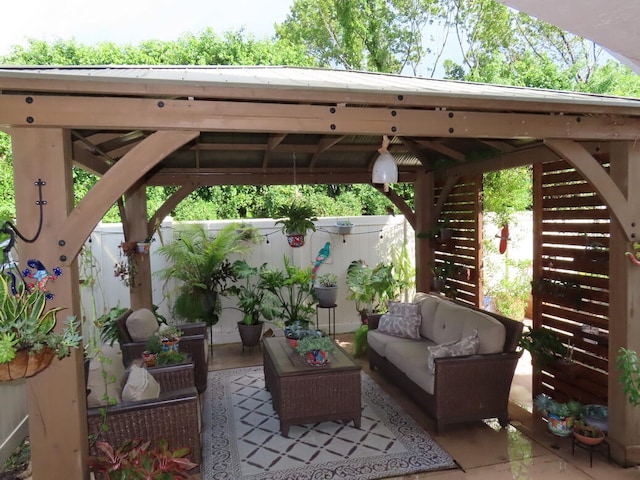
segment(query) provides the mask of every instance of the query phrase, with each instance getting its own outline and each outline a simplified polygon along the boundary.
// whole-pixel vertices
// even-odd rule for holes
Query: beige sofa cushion
[[[387,357],[387,349],[389,345],[395,344],[406,345],[412,343],[421,343],[424,339],[419,340],[409,339],[378,332],[377,330],[370,330],[367,335],[368,347],[376,352],[383,357]]]
[[[485,354],[498,353],[503,352],[506,338],[506,328],[500,321],[487,314],[475,311],[470,311],[470,315],[464,319],[464,325],[462,331],[462,337],[470,336],[476,330],[479,340],[478,354]]]
[[[434,374],[429,372],[427,366],[428,352],[427,348],[434,344],[426,339],[421,341],[408,341],[404,344],[396,343],[389,344],[387,347],[387,359],[422,389],[431,394],[434,394]]]
[[[434,295],[420,292],[417,292],[414,298],[414,303],[421,305],[420,306],[421,320],[420,333],[422,337],[432,339],[434,334],[434,326],[436,311],[438,307],[444,300]]]
[[[126,327],[131,337],[134,342],[146,341],[158,330],[159,326],[158,322],[152,311],[146,308],[141,308],[132,312],[126,320]]]
[[[87,388],[90,391],[87,397],[87,406],[91,408],[96,407],[105,406],[112,403],[120,403],[125,374],[125,369],[123,364],[122,355],[119,344],[114,344],[114,347],[106,345],[101,346],[99,352],[90,360]],[[103,370],[106,375],[106,381],[103,375]]]
[[[462,338],[462,332],[465,321],[465,317],[473,313],[470,309],[444,300],[437,308],[433,326],[433,333],[430,338],[437,344],[441,344],[455,342]]]
[[[122,391],[122,401],[127,402],[157,398],[160,394],[160,386],[151,374],[147,370],[136,365],[132,365],[125,385]]]

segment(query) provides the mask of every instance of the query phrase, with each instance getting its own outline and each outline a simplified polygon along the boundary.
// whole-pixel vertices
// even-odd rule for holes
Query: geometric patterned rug
[[[352,422],[347,423],[330,421],[290,427],[288,438],[281,436],[278,418],[272,407],[271,394],[265,390],[263,368],[260,366],[209,372],[203,416],[203,458],[201,473],[203,480],[226,479],[259,480],[350,479],[371,480],[431,471],[457,468],[456,462],[430,436],[363,372],[362,377],[362,407],[361,428],[354,427]],[[322,393],[318,392],[318,400],[322,402]]]

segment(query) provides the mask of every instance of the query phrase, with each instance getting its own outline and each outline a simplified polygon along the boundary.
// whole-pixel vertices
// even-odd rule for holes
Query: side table
[[[328,314],[328,325],[329,335],[335,340],[336,330],[335,324],[336,320],[336,315],[335,311],[337,304],[332,305],[334,306],[324,307],[316,305],[316,328],[319,328],[319,313],[320,309],[327,310]]]

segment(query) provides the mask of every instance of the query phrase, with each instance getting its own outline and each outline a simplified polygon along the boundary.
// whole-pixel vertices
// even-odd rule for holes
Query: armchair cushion
[[[160,385],[147,370],[136,365],[132,365],[126,382],[122,392],[122,401],[125,402],[158,398],[160,394]]]
[[[100,351],[90,360],[87,382],[87,389],[89,392],[87,398],[87,403],[88,407],[94,407],[105,406],[111,401],[120,402],[123,383],[125,376],[125,369],[122,359],[122,353],[117,346],[102,345]],[[103,372],[107,376],[103,377]]]
[[[146,341],[158,330],[159,326],[157,319],[151,310],[143,308],[133,311],[126,320],[126,327],[133,342],[142,341]]]

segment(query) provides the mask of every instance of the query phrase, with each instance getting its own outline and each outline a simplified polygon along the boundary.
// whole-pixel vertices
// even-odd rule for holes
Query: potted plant
[[[339,219],[337,220],[336,221],[335,228],[335,232],[338,234],[346,235],[351,233],[353,227],[353,223],[350,220],[346,219]]]
[[[296,322],[307,329],[312,317],[315,313],[315,305],[316,301],[311,281],[312,267],[303,268],[292,265],[287,257],[283,257],[284,269],[266,267],[259,272],[260,283],[272,298],[273,303],[277,312],[276,317],[280,318],[286,327],[292,325]]]
[[[150,247],[151,243],[156,239],[152,236],[150,236],[139,242],[136,242],[136,249],[138,253],[143,254],[149,254],[150,252]]]
[[[155,366],[156,362],[157,355],[162,352],[162,343],[159,336],[155,334],[150,336],[145,345],[145,349],[142,353],[142,357],[147,367],[151,367]]]
[[[527,328],[520,338],[519,346],[528,351],[531,355],[531,359],[537,370],[547,367],[553,363],[560,369],[563,363],[571,363],[571,354],[573,350],[566,346],[560,339],[553,330],[546,328]]]
[[[369,267],[361,260],[357,260],[351,262],[347,269],[346,280],[349,291],[347,299],[355,301],[357,310],[360,315],[362,323],[366,323],[369,315],[381,314],[386,310],[387,302],[391,299],[398,298],[400,287],[398,281],[394,278],[392,265],[381,262],[373,268]]]
[[[179,342],[181,337],[183,336],[184,332],[177,327],[172,325],[162,325],[154,335],[158,337],[160,341],[162,351],[171,351],[169,350],[178,351],[179,349]]]
[[[329,362],[328,354],[335,350],[335,344],[329,336],[310,335],[298,340],[296,348],[295,349],[300,355],[305,356],[308,364],[313,365],[323,365]]]
[[[332,273],[326,273],[319,276],[317,280],[317,284],[314,286],[319,306],[325,308],[333,307],[336,305],[338,290],[338,278],[336,274]]]
[[[279,207],[276,212],[276,216],[280,217],[275,223],[275,225],[282,224],[282,231],[287,237],[289,245],[293,247],[300,247],[304,245],[304,238],[307,232],[317,230],[314,223],[317,219],[314,209],[310,204],[298,199],[294,199],[291,203]]]
[[[57,332],[53,330],[56,323],[56,313],[64,309],[62,307],[46,308],[46,293],[38,288],[28,289],[21,281],[10,285],[6,275],[0,275],[0,381],[6,381],[34,375],[48,366],[55,355],[60,359],[69,356],[71,349],[80,347],[81,337],[75,317],[68,317],[64,328]]]
[[[595,426],[588,425],[582,420],[575,420],[572,430],[574,436],[577,440],[583,444],[588,445],[597,445],[603,441],[605,437],[605,433],[599,428]]]
[[[210,237],[201,225],[190,226],[180,231],[180,238],[159,248],[159,253],[167,259],[169,266],[156,273],[161,279],[178,281],[177,294],[173,308],[174,314],[191,322],[205,321],[210,328],[217,323],[221,309],[220,297],[227,294],[228,283],[235,280],[233,269],[228,257],[233,254],[247,254],[252,246],[242,239],[242,234],[237,232],[237,224],[229,224],[218,232],[215,237]]]
[[[443,262],[433,262],[432,271],[434,278],[434,288],[436,291],[444,293],[446,297],[455,298],[457,293],[455,287],[450,286],[447,282],[450,277],[452,277],[455,272],[455,264],[450,260],[446,260]]]
[[[189,479],[190,477],[186,472],[198,466],[186,457],[190,453],[188,448],[181,448],[173,451],[169,449],[166,440],[160,440],[158,449],[150,449],[150,442],[137,439],[128,441],[116,448],[106,442],[96,442],[96,448],[102,453],[89,457],[89,467],[92,472],[106,474],[107,478],[112,480],[133,479],[146,479],[169,480],[178,478]]]
[[[155,360],[155,366],[163,366],[179,364],[186,362],[188,358],[188,354],[175,350],[164,350],[158,353]]]
[[[581,414],[582,406],[579,402],[573,400],[565,403],[558,402],[554,400],[549,396],[545,394],[539,394],[534,399],[534,406],[539,411],[547,418],[548,422],[547,424],[550,431],[555,435],[565,437],[571,435],[573,424],[576,418]]]
[[[242,260],[234,263],[233,267],[234,273],[238,280],[244,280],[244,283],[231,285],[228,290],[231,295],[235,295],[238,300],[237,307],[243,314],[243,320],[237,323],[243,347],[254,347],[258,344],[262,334],[263,324],[262,318],[270,321],[277,315],[278,311],[274,303],[274,297],[270,295],[259,274],[267,268],[267,263],[263,264],[259,268],[250,266],[246,261]]]

